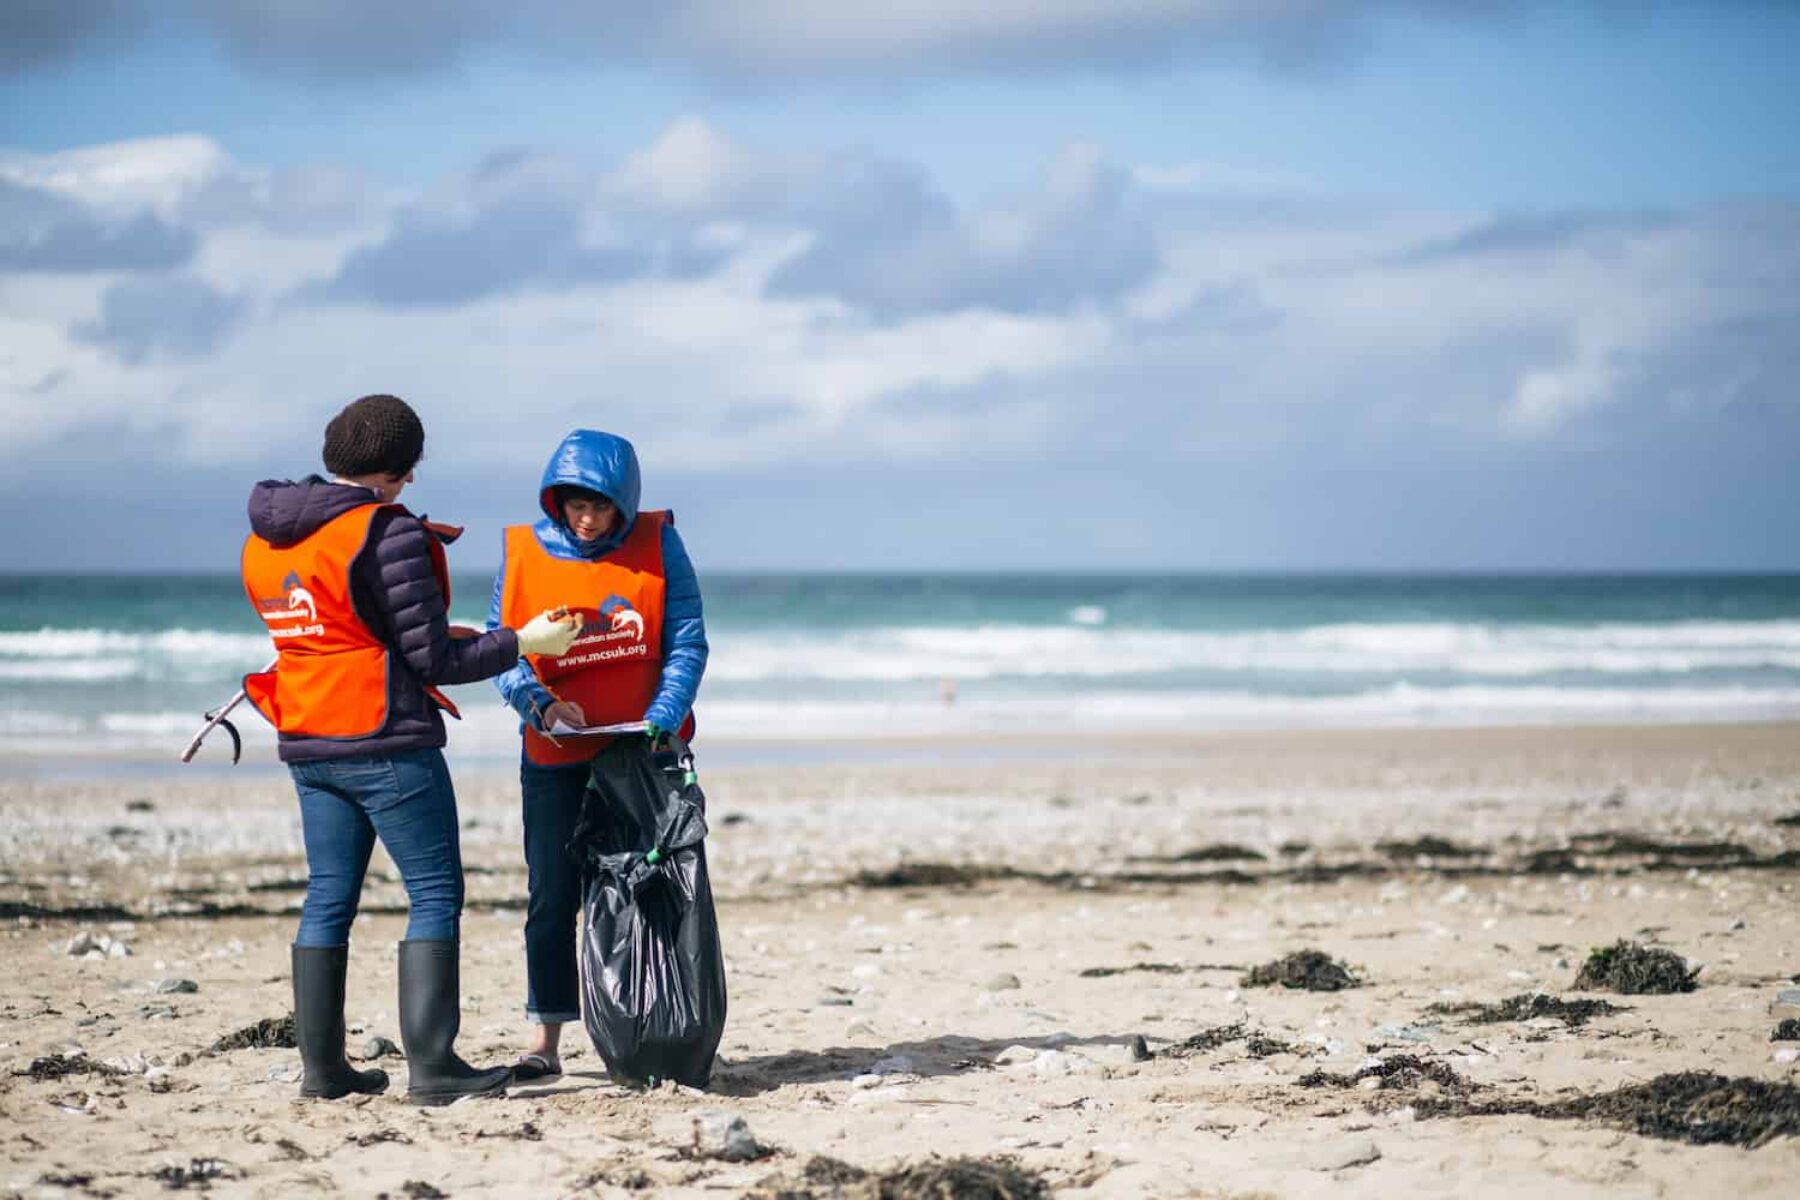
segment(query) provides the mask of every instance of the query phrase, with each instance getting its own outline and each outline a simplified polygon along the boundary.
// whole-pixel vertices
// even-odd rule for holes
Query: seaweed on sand
[[[1707,1071],[1664,1074],[1644,1083],[1627,1086],[1608,1092],[1547,1103],[1529,1100],[1468,1101],[1462,1098],[1424,1099],[1418,1104],[1418,1115],[1456,1117],[1521,1114],[1550,1119],[1589,1119],[1647,1136],[1696,1144],[1726,1144],[1755,1149],[1780,1136],[1800,1136],[1800,1087],[1746,1077],[1727,1078]]]
[[[1748,847],[1735,842],[1665,842],[1630,832],[1574,834],[1569,840],[1585,855],[1595,857],[1653,856],[1665,859],[1698,860],[1684,865],[1727,865],[1756,858],[1755,852]]]
[[[1590,1018],[1629,1010],[1604,1000],[1592,999],[1567,1000],[1542,993],[1521,993],[1491,1005],[1470,1002],[1460,1003],[1439,1003],[1428,1006],[1426,1012],[1457,1017],[1467,1021],[1480,1024],[1527,1020],[1544,1017],[1555,1017],[1572,1026],[1584,1025]]]
[[[1354,1087],[1366,1079],[1374,1078],[1380,1081],[1378,1090],[1413,1089],[1428,1081],[1448,1092],[1464,1094],[1477,1086],[1444,1063],[1420,1058],[1409,1054],[1397,1054],[1348,1075],[1320,1070],[1316,1070],[1300,1077],[1298,1085],[1309,1088],[1326,1087],[1345,1088]]]
[[[1409,840],[1386,840],[1377,842],[1375,848],[1391,858],[1407,859],[1419,857],[1446,858],[1467,858],[1481,856],[1486,852],[1478,848],[1464,846],[1434,835],[1425,835]]]
[[[1303,949],[1252,969],[1242,978],[1241,985],[1248,987],[1263,987],[1279,985],[1287,988],[1316,991],[1334,991],[1359,986],[1360,982],[1346,966],[1317,949]]]
[[[799,1172],[769,1176],[747,1194],[757,1200],[988,1200],[1047,1200],[1051,1190],[1043,1177],[1009,1159],[963,1157],[931,1160],[874,1173],[830,1157],[814,1156]]]
[[[855,886],[872,889],[888,889],[926,887],[967,887],[978,883],[1031,876],[1013,868],[1001,866],[956,864],[933,862],[904,862],[885,870],[862,870],[851,879]]]
[[[1648,947],[1621,939],[1612,945],[1594,950],[1583,965],[1573,984],[1575,990],[1606,990],[1627,994],[1663,994],[1695,991],[1699,967],[1690,968],[1685,959],[1669,950]]]
[[[1800,1018],[1786,1018],[1779,1022],[1775,1029],[1771,1033],[1769,1041],[1800,1041]]]
[[[118,1075],[123,1073],[112,1067],[89,1058],[83,1052],[70,1055],[55,1053],[33,1059],[26,1069],[14,1073],[26,1075],[34,1081],[52,1080],[80,1074]]]
[[[297,1048],[296,1034],[293,1015],[289,1014],[281,1017],[264,1019],[218,1039],[210,1047],[211,1052],[218,1052],[254,1048]]]
[[[1291,1044],[1258,1031],[1249,1030],[1242,1022],[1207,1029],[1165,1049],[1160,1054],[1169,1057],[1185,1057],[1191,1054],[1209,1052],[1228,1044],[1241,1041],[1251,1057],[1261,1058],[1276,1054],[1294,1052]]]
[[[1084,969],[1077,973],[1079,978],[1105,978],[1127,973],[1138,972],[1161,974],[1180,974],[1190,969],[1180,964],[1159,962],[1140,962],[1121,967],[1096,967]]]
[[[1214,843],[1175,854],[1139,861],[1156,861],[1174,863],[1223,862],[1228,861],[1267,861],[1266,855],[1254,849],[1232,843]]]

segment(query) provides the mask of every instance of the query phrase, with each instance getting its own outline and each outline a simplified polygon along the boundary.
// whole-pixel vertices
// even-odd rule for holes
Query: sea
[[[1082,738],[1243,728],[1362,727],[1800,719],[1800,575],[1130,575],[915,574],[720,574],[703,577],[711,656],[696,713],[703,741],[869,743],[1027,734]],[[92,754],[174,760],[200,721],[273,653],[234,576],[0,575],[0,755],[79,760]],[[488,683],[451,689],[466,718],[451,729],[453,754],[499,761],[517,756],[516,722]],[[453,620],[482,625],[492,578],[476,575],[454,580]],[[239,709],[246,759],[273,760],[271,731],[251,710]],[[229,759],[222,741],[201,756]]]

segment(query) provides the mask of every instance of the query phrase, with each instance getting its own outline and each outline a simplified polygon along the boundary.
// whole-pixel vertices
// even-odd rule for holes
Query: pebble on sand
[[[770,1152],[758,1142],[741,1116],[721,1110],[708,1110],[693,1114],[693,1150],[696,1156],[735,1162],[749,1161],[766,1156]]]
[[[999,973],[989,978],[983,985],[985,991],[994,992],[1020,989],[1023,985],[1016,975],[1009,973]]]

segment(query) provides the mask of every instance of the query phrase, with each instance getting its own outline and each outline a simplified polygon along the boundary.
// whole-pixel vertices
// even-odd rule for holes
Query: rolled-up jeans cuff
[[[533,1012],[527,1008],[526,1017],[530,1023],[542,1025],[547,1024],[566,1024],[581,1021],[581,1015],[579,1011],[569,1012],[554,1011],[550,1012]]]

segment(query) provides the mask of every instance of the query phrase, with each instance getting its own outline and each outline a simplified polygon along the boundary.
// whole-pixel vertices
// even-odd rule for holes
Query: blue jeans
[[[581,903],[581,870],[566,848],[579,817],[590,770],[586,763],[560,767],[543,767],[522,760],[521,777],[524,850],[528,871],[528,899],[525,932],[527,977],[526,1016],[535,1024],[568,1023],[581,1019],[575,927]]]
[[[362,885],[375,840],[379,838],[400,873],[409,898],[410,914],[406,937],[410,940],[456,940],[465,891],[453,784],[441,750],[431,749],[288,764],[300,801],[309,879],[295,944],[304,947],[345,946],[359,904]]]

